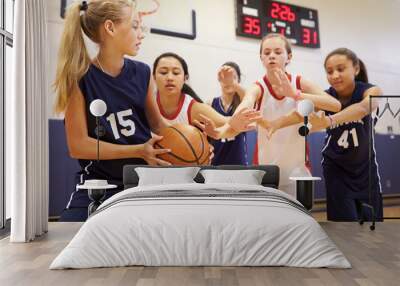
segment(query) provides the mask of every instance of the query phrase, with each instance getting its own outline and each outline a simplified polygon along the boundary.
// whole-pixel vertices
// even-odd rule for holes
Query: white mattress
[[[342,253],[330,239],[321,227],[295,199],[275,189],[251,185],[213,184],[195,184],[187,184],[141,187],[132,188],[117,194],[103,203],[95,214],[89,218],[72,240],[51,264],[50,269],[108,267],[135,265],[158,266],[278,266],[350,268],[350,264]],[[171,196],[165,194],[175,190],[175,194]],[[255,196],[251,191],[258,191]]]

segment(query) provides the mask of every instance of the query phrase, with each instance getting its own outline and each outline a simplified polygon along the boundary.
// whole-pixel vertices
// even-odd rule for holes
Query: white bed
[[[204,184],[193,183],[172,185],[140,186],[128,189],[112,197],[102,204],[94,215],[89,218],[66,248],[61,252],[51,264],[50,269],[105,267],[110,267],[134,265],[159,266],[275,266],[350,268],[348,261],[319,225],[301,205],[291,197],[275,189],[263,186],[232,184]]]

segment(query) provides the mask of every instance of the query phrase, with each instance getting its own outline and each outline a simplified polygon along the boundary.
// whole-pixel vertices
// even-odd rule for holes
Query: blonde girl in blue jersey
[[[81,184],[87,179],[104,179],[119,186],[118,191],[122,189],[122,169],[124,164],[133,164],[170,165],[157,157],[157,155],[170,151],[163,149],[154,149],[153,144],[162,138],[156,135],[151,138],[151,131],[155,132],[168,125],[160,115],[152,95],[154,87],[150,69],[146,64],[128,59],[124,56],[137,56],[144,36],[139,16],[136,10],[134,1],[126,0],[93,0],[75,2],[68,8],[59,51],[55,88],[57,93],[56,110],[65,114],[65,126],[68,149],[71,157],[78,159],[82,169],[77,175],[76,183]],[[68,221],[85,220],[87,216],[87,207],[90,202],[86,191],[76,191],[72,194],[67,208],[60,219]],[[107,105],[107,112],[100,120],[106,131],[100,142],[100,161],[97,162],[97,148],[94,118],[89,111],[89,105],[95,99],[103,99]],[[99,51],[93,59],[90,58],[84,41],[84,35],[99,46]],[[106,194],[112,195],[113,191]]]

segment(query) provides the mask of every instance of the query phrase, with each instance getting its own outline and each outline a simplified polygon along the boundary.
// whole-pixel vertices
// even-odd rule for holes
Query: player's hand
[[[245,108],[237,112],[230,118],[228,123],[233,130],[238,133],[254,130],[256,127],[255,123],[261,120],[262,118],[260,111],[258,111],[251,109]]]
[[[328,117],[326,116],[324,111],[320,111],[318,112],[314,112],[310,114],[308,118],[311,125],[312,126],[311,131],[313,132],[325,129],[329,127],[330,125],[330,121]]]
[[[289,97],[293,98],[296,97],[296,92],[294,88],[292,86],[284,71],[280,68],[274,68],[268,78],[271,84],[273,90],[276,94],[277,96],[282,97]]]
[[[172,164],[168,162],[161,159],[157,158],[157,155],[164,154],[172,151],[169,149],[158,149],[154,148],[154,145],[164,137],[153,134],[153,137],[144,144],[143,143],[142,158],[150,165],[157,165],[168,166]]]
[[[269,121],[265,119],[262,119],[258,121],[258,125],[265,129],[266,129],[267,133],[267,138],[270,139],[271,139],[273,134],[279,129],[279,127],[276,122],[277,121]]]
[[[231,86],[235,84],[234,75],[235,75],[235,71],[232,67],[224,66],[220,68],[218,72],[218,81],[223,85],[227,86]]]
[[[195,120],[192,122],[198,127],[208,136],[214,139],[219,140],[221,137],[221,135],[214,122],[207,117],[200,113],[201,121]]]
[[[210,144],[209,147],[210,145],[209,154],[209,159],[206,165],[211,165],[212,160],[214,157],[214,146]]]

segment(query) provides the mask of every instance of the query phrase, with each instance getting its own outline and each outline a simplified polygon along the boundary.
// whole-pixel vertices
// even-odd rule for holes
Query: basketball
[[[175,124],[161,130],[158,135],[163,136],[162,139],[154,144],[154,148],[163,149],[170,149],[171,152],[159,155],[156,156],[161,159],[169,162],[173,165],[183,166],[192,165],[204,165],[209,163],[210,150],[210,146],[205,135],[197,128],[193,126],[185,124]]]

